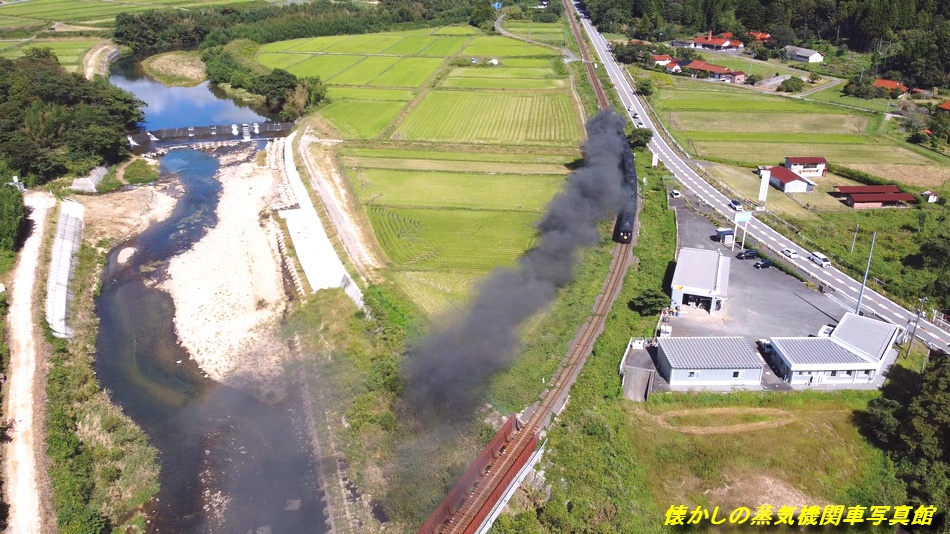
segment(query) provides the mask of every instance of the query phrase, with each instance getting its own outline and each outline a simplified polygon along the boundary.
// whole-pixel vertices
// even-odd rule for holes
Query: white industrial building
[[[865,384],[873,382],[880,372],[885,361],[894,354],[893,346],[901,330],[898,326],[847,312],[828,337],[799,337],[771,338],[772,355],[771,362],[775,368],[776,374],[792,385],[836,385]]]
[[[786,157],[784,167],[800,176],[807,177],[819,177],[824,176],[827,166],[827,160],[823,157]]]
[[[717,251],[683,247],[679,253],[671,285],[671,294],[673,305],[682,308],[701,308],[707,310],[714,317],[722,312],[727,296],[730,258],[722,255]]]
[[[708,387],[719,388],[725,387],[760,388],[764,363],[750,343],[741,337],[666,337],[657,339],[658,346],[656,363],[659,373],[670,385],[674,389],[688,389]]]

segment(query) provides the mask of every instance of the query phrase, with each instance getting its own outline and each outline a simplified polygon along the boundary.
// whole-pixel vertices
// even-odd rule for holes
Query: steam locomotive
[[[619,131],[619,135],[623,136],[623,145],[621,163],[621,171],[623,176],[624,184],[629,195],[617,217],[614,232],[614,241],[621,243],[630,243],[633,235],[636,216],[638,196],[638,186],[634,158],[623,132]]]

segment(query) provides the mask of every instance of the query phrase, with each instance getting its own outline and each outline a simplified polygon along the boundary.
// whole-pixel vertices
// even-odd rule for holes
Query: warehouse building
[[[671,285],[671,294],[673,305],[682,308],[699,308],[707,310],[713,317],[723,313],[728,288],[730,258],[723,256],[717,251],[683,247],[679,253]]]
[[[760,388],[764,363],[750,343],[741,337],[666,337],[657,339],[657,368],[659,373],[670,385],[672,389],[717,388],[729,387],[750,388]]]

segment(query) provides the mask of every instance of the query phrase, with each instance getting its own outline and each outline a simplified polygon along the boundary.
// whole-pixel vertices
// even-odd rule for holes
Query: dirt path
[[[372,232],[360,216],[356,203],[350,196],[341,176],[334,166],[327,150],[322,160],[323,168],[329,175],[322,172],[310,149],[311,143],[323,141],[311,135],[309,129],[302,137],[299,144],[299,152],[311,184],[318,194],[336,231],[339,236],[348,255],[363,278],[374,281],[374,272],[383,265],[374,253],[377,249]]]
[[[105,75],[108,71],[108,59],[111,54],[119,50],[110,40],[99,44],[92,48],[83,58],[83,74],[85,78],[92,79],[95,74]]]
[[[36,458],[38,437],[34,434],[34,394],[37,359],[33,318],[33,292],[47,212],[55,206],[55,199],[44,193],[35,192],[26,194],[25,203],[32,211],[29,217],[33,223],[32,232],[22,248],[14,276],[8,321],[11,353],[6,417],[15,422],[4,456],[5,464],[7,500],[10,504],[8,527],[8,532],[23,533],[39,533],[43,531]]]
[[[668,411],[661,414],[652,414],[638,408],[635,413],[651,418],[662,427],[684,433],[702,435],[732,433],[779,427],[795,421],[795,416],[791,413],[784,410],[765,408],[709,408],[705,409],[692,409]],[[719,426],[684,426],[674,425],[667,421],[665,417],[670,417],[701,414],[710,416],[740,414],[757,414],[775,416],[774,420]]]

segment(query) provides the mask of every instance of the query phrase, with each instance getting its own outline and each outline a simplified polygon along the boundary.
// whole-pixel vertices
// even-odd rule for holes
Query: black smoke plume
[[[482,283],[469,309],[449,325],[422,340],[411,350],[407,370],[406,397],[417,414],[455,416],[470,413],[479,400],[490,377],[511,363],[519,344],[517,329],[522,322],[554,299],[557,290],[571,279],[578,249],[595,243],[601,238],[595,224],[618,212],[626,198],[621,169],[621,152],[627,140],[623,137],[624,120],[611,111],[603,111],[588,121],[583,166],[569,177],[564,190],[553,198],[538,226],[539,238],[538,245],[526,253],[514,268],[499,268]]]

